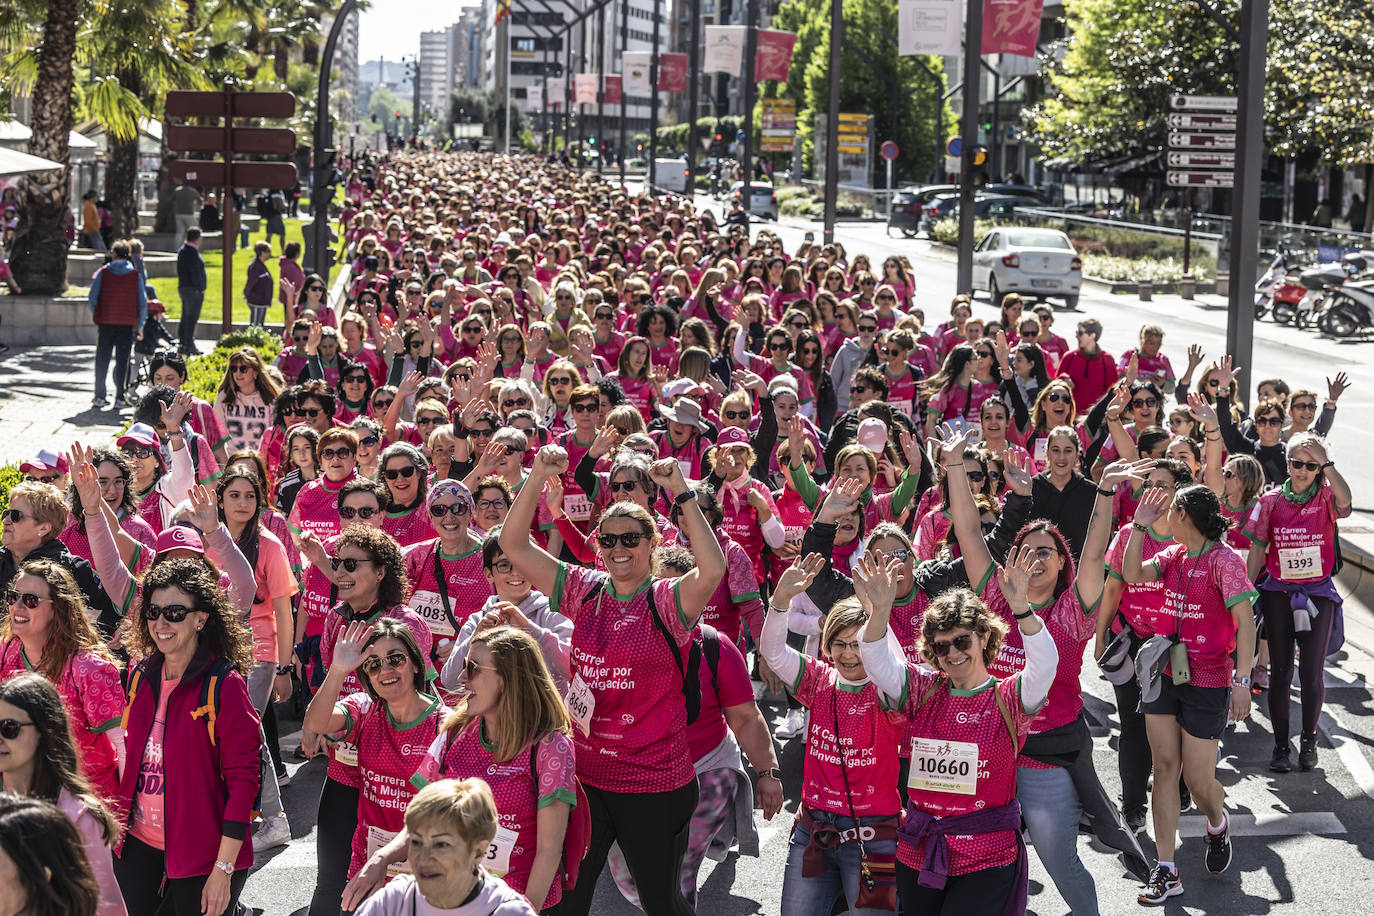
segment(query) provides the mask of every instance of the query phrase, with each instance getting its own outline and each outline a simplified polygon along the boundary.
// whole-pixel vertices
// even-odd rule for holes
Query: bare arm
[[[500,548],[507,558],[527,576],[534,587],[545,594],[553,593],[559,570],[559,560],[535,544],[530,535],[530,527],[543,492],[545,480],[551,476],[560,475],[566,471],[568,459],[566,451],[557,446],[549,445],[542,448],[536,457],[528,479],[517,495],[509,511],[499,539]]]

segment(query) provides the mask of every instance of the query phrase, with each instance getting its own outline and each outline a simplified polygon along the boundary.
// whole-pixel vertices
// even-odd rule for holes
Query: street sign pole
[[[224,94],[223,144],[224,158],[224,188],[223,195],[225,216],[221,233],[222,253],[222,319],[221,335],[227,334],[231,331],[232,318],[233,252],[239,236],[234,218],[235,213],[233,194],[233,94],[232,83],[226,79],[223,90]]]
[[[695,205],[695,179],[696,175],[698,115],[701,75],[701,42],[700,3],[692,3],[690,19],[690,54],[688,106],[688,134],[687,153],[688,175],[686,194],[694,209]]]
[[[838,181],[839,156],[838,151],[838,127],[840,108],[840,82],[844,28],[842,0],[831,0],[831,22],[829,59],[828,112],[826,124],[826,156],[824,194],[824,220],[823,241],[825,245],[834,243]]]
[[[759,0],[746,0],[746,30],[745,59],[743,68],[744,88],[744,99],[741,128],[744,133],[742,153],[742,183],[741,196],[744,213],[749,214],[752,208],[752,180],[753,160],[756,147],[752,120],[757,88],[755,82],[755,59],[757,52],[757,25],[759,14]]]
[[[1237,122],[1237,162],[1231,240],[1231,278],[1228,307],[1227,350],[1237,366],[1253,366],[1252,355],[1254,314],[1252,292],[1258,270],[1261,168],[1263,163],[1264,91],[1267,51],[1269,0],[1242,0],[1240,15],[1240,45]],[[1233,397],[1243,407],[1248,407],[1250,384],[1235,386]]]
[[[964,46],[963,108],[961,130],[963,139],[961,168],[956,293],[972,293],[972,251],[974,243],[974,189],[973,185],[974,153],[977,146],[980,91],[983,0],[968,0],[967,7]]]

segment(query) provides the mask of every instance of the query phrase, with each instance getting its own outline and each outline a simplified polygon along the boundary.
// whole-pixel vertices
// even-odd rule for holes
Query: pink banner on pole
[[[592,104],[596,103],[597,87],[597,73],[579,73],[574,75],[573,94],[573,104]]]
[[[754,73],[755,81],[760,82],[767,80],[787,81],[796,37],[795,33],[785,31],[760,29],[757,36],[757,50]]]
[[[982,43],[982,54],[1010,54],[1035,58],[1042,12],[1043,0],[984,0]]]
[[[605,104],[620,104],[622,100],[622,77],[618,75],[606,75],[604,78],[603,91],[603,96]]]
[[[684,53],[664,53],[660,55],[658,89],[664,92],[681,92],[687,89],[687,80],[688,55]]]

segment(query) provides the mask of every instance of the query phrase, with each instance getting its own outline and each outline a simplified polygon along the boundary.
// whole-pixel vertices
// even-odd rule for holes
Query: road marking
[[[1374,772],[1356,740],[1328,710],[1324,710],[1319,721],[1319,730],[1334,747],[1339,757],[1359,788],[1370,798],[1374,798]]]
[[[1231,837],[1345,834],[1347,830],[1333,812],[1303,812],[1289,813],[1272,811],[1253,814],[1229,814]],[[1190,815],[1179,818],[1178,834],[1184,838],[1197,838],[1204,835],[1206,828],[1206,815]]]

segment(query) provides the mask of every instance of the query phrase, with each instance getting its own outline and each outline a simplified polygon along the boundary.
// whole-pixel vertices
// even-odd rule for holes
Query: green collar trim
[[[950,686],[949,691],[951,696],[962,697],[967,697],[976,695],[994,686],[997,682],[995,678],[990,675],[984,683],[977,687],[969,689],[961,689]]]
[[[608,577],[604,587],[607,594],[614,600],[624,603],[630,602],[639,595],[647,590],[653,583],[653,577],[651,576],[633,591],[626,595],[619,594],[613,586],[610,578]]]
[[[429,697],[429,702],[423,713],[414,720],[409,722],[399,723],[394,719],[388,706],[386,710],[387,720],[395,731],[405,731],[410,730],[424,723],[434,711],[442,702],[438,696]]]

